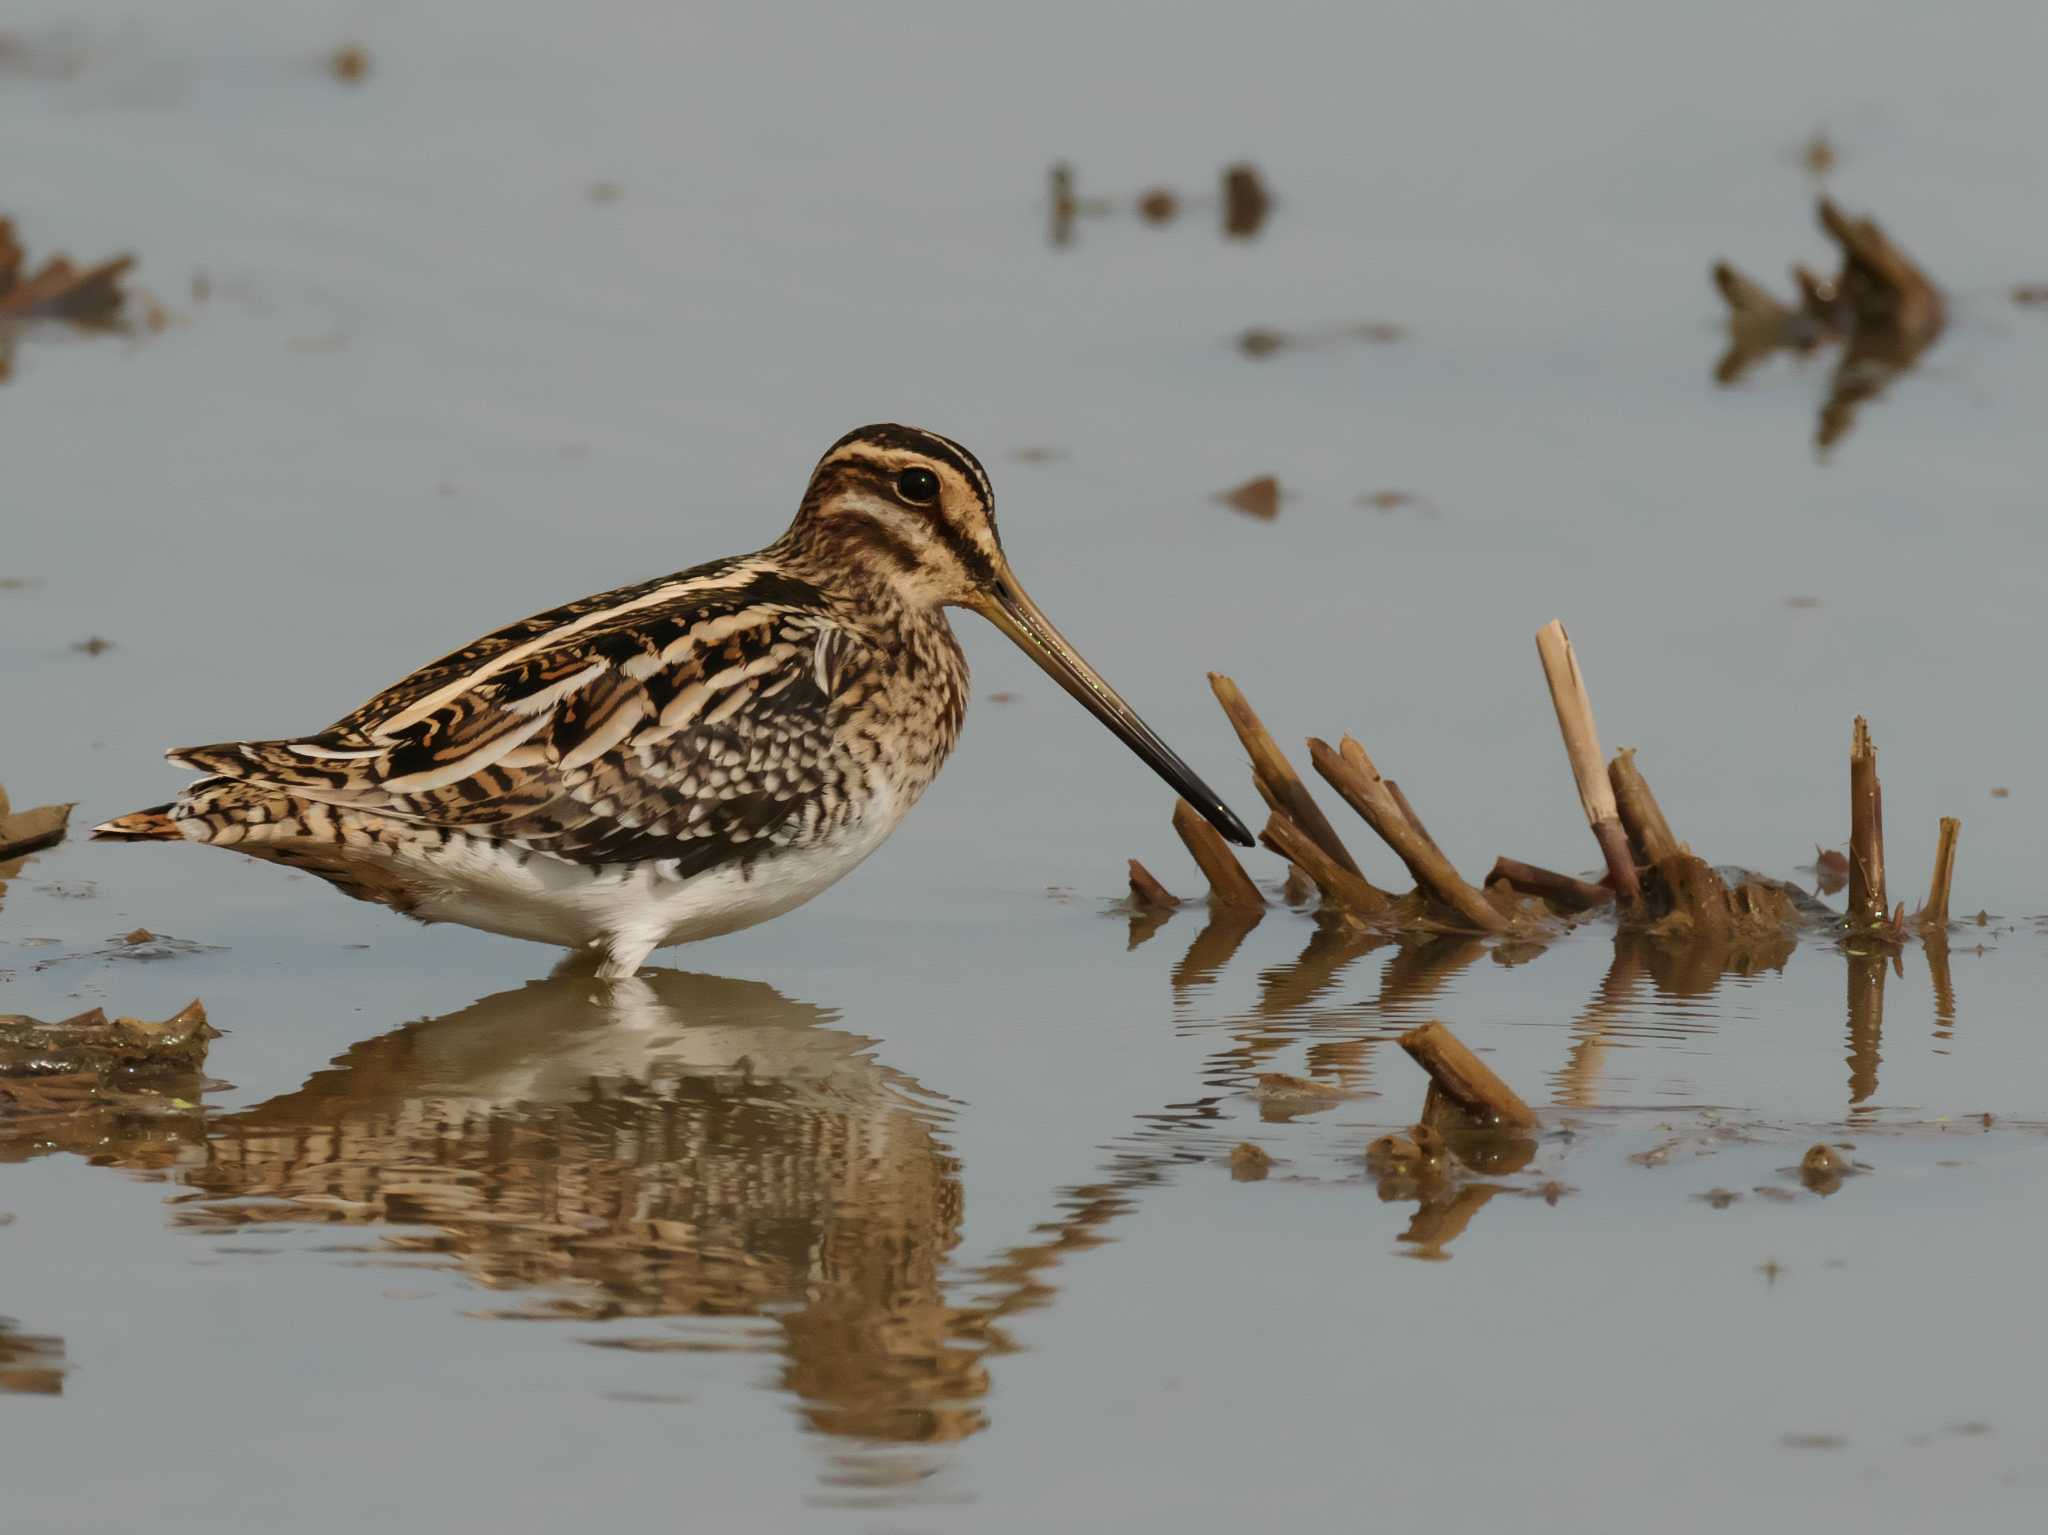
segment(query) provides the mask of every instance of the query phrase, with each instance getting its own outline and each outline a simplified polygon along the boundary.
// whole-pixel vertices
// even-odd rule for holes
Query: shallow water
[[[0,1302],[62,1393],[0,1392],[10,1516],[28,1530],[695,1522],[719,1529],[1238,1528],[1253,1520],[1704,1529],[1741,1518],[1899,1529],[2038,1506],[2048,1429],[2031,1358],[2042,1168],[2039,632],[2042,318],[2005,294],[2048,273],[2038,7],[1764,6],[1680,20],[1602,2],[1515,21],[1456,6],[1361,17],[1042,7],[967,21],[939,6],[814,15],[311,6],[47,7],[5,25],[76,68],[0,72],[9,213],[34,253],[133,250],[177,323],[144,338],[24,336],[0,395],[0,579],[0,776],[19,805],[78,799],[77,826],[166,797],[165,744],[313,729],[430,654],[525,611],[771,538],[823,446],[861,420],[918,420],[976,446],[997,480],[1009,552],[1047,611],[1244,814],[1256,806],[1201,672],[1230,670],[1283,739],[1356,731],[1470,874],[1500,853],[1571,869],[1592,859],[1528,637],[1554,615],[1571,623],[1609,744],[1633,744],[1681,834],[1712,855],[1786,877],[1844,831],[1848,720],[1869,714],[1883,754],[1895,896],[1917,899],[1941,813],[1964,818],[1957,909],[1945,980],[1914,945],[1896,973],[1814,937],[1720,975],[1582,931],[1532,958],[1471,944],[1350,952],[1284,909],[1231,945],[1186,910],[1136,948],[1115,903],[1129,854],[1191,893],[1160,788],[1018,656],[963,619],[982,697],[955,763],[883,854],[801,914],[673,955],[642,989],[593,1001],[538,948],[398,921],[303,880],[201,850],[64,845],[0,889],[0,1011],[164,1014],[199,994],[220,1026],[204,1110],[0,1173]],[[1821,125],[1841,153],[1830,194],[1877,217],[1949,290],[1950,329],[1823,459],[1812,445],[1828,362],[1778,360],[1722,391],[1711,258],[1766,277],[1824,255],[1797,149]],[[1383,1187],[1362,1150],[1416,1116],[1423,1081],[1392,1038],[1441,1016],[1546,1115],[1527,1164],[1449,1183]],[[1223,163],[1255,159],[1278,198],[1257,238],[1226,241],[1200,206],[1165,226],[1086,218],[1064,249],[1046,242],[1043,175],[1063,155],[1088,195],[1210,191]],[[1370,323],[1402,335],[1244,357],[1238,333]],[[1294,1117],[1257,1095],[1261,1071],[1340,1078],[1350,1096]],[[1869,1166],[1824,1197],[1796,1174],[1817,1140]],[[106,950],[138,924],[206,947],[148,964]],[[1269,524],[1211,498],[1267,472],[1284,492]],[[330,81],[319,60],[350,37],[371,50],[363,84]],[[1234,1181],[1228,1153],[1250,1139],[1277,1159],[1264,1181]]]

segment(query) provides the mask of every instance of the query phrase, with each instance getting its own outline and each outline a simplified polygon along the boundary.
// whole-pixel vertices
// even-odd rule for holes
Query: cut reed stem
[[[1214,693],[1251,760],[1256,780],[1275,808],[1309,836],[1330,860],[1357,877],[1363,873],[1291,764],[1233,680],[1226,675],[1214,672],[1207,674]]]
[[[1635,760],[1636,748],[1627,748],[1618,752],[1608,766],[1607,775],[1621,821],[1636,855],[1645,866],[1653,868],[1679,850],[1679,844]]]
[[[1470,1113],[1485,1116],[1517,1128],[1532,1128],[1538,1120],[1527,1104],[1440,1021],[1431,1021],[1400,1036],[1399,1045],[1424,1069],[1442,1093]]]
[[[1385,780],[1388,792],[1418,834],[1440,858],[1444,856],[1439,846],[1409,802],[1397,781]]]
[[[1640,887],[1598,740],[1591,703],[1571,644],[1561,621],[1553,621],[1537,632],[1536,643],[1585,815],[1599,845],[1619,899],[1632,905],[1640,899]]]
[[[1343,739],[1341,754],[1319,739],[1311,738],[1308,743],[1313,765],[1405,863],[1421,889],[1479,931],[1495,933],[1507,931],[1512,924],[1478,892],[1464,881],[1437,848],[1420,832],[1390,791],[1360,744],[1348,736]]]
[[[1185,800],[1176,801],[1171,822],[1210,884],[1212,903],[1249,911],[1262,911],[1265,906],[1264,898],[1217,831]]]
[[[1140,907],[1170,910],[1180,906],[1180,899],[1171,894],[1141,862],[1132,858],[1129,862],[1129,881],[1132,900]]]
[[[1264,845],[1287,860],[1313,882],[1327,904],[1351,916],[1368,919],[1390,909],[1392,898],[1359,875],[1338,865],[1312,837],[1277,808],[1259,838]]]
[[[1938,843],[1929,895],[1920,916],[1921,925],[1926,928],[1945,928],[1949,920],[1949,908],[1960,822],[1959,818],[1943,817],[1939,823]]]
[[[1854,926],[1879,927],[1889,924],[1890,910],[1887,897],[1882,819],[1882,791],[1878,774],[1877,755],[1865,718],[1859,715],[1854,721],[1850,759],[1851,820],[1848,919]]]

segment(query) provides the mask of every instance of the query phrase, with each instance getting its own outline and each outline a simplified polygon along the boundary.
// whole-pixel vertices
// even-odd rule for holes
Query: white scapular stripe
[[[448,702],[511,665],[587,629],[624,615],[667,603],[694,591],[743,586],[759,567],[749,562],[718,574],[669,583],[630,601],[581,615],[478,664],[477,669],[438,688],[391,717],[375,724],[371,734],[385,740],[433,714]]]
[[[549,712],[564,698],[609,670],[609,663],[598,659],[577,673],[530,695],[513,700],[505,705],[506,712],[516,716],[532,716]]]
[[[559,768],[564,771],[580,769],[611,750],[627,737],[646,715],[645,698],[634,696],[627,699],[579,744],[560,759]]]
[[[392,794],[414,793],[444,787],[468,777],[498,762],[552,722],[544,716],[492,740],[453,762],[383,781],[377,788]]]
[[[366,759],[383,755],[388,748],[378,747],[347,749],[336,749],[305,742],[292,742],[287,744],[287,750],[296,755],[315,760],[331,760],[342,761]]]

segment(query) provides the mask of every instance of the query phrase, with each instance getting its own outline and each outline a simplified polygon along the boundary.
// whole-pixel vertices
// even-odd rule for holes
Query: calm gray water
[[[64,845],[0,889],[0,1011],[164,1014],[199,994],[220,1026],[204,1119],[0,1169],[0,1313],[62,1344],[61,1396],[0,1392],[0,1479],[22,1530],[679,1527],[730,1530],[1413,1528],[1915,1528],[2021,1518],[2048,1493],[2048,1422],[2030,1349],[2042,1261],[2044,727],[2038,697],[2048,319],[2007,294],[2048,274],[2039,6],[1735,5],[1683,16],[1608,1],[1546,8],[858,8],[24,4],[0,19],[0,206],[34,254],[132,251],[176,323],[144,338],[25,336],[0,394],[0,579],[0,748],[15,804],[77,799],[77,826],[168,797],[167,744],[313,730],[420,661],[524,612],[771,539],[824,446],[861,421],[907,419],[967,441],[996,477],[1009,553],[1047,611],[1245,815],[1257,802],[1202,673],[1231,671],[1282,738],[1358,733],[1470,875],[1500,853],[1575,870],[1593,861],[1529,638],[1550,617],[1571,623],[1609,745],[1634,744],[1680,834],[1712,857],[1784,876],[1845,835],[1848,722],[1866,713],[1882,747],[1895,896],[1918,900],[1940,814],[1963,817],[1957,932],[1941,985],[1916,945],[1893,974],[1813,938],[1724,978],[1654,964],[1594,926],[1532,958],[1478,948],[1345,952],[1277,908],[1230,953],[1189,909],[1133,950],[1117,901],[1127,855],[1195,892],[1157,783],[985,626],[961,620],[982,701],[953,764],[887,850],[801,914],[660,959],[677,969],[595,1005],[538,947],[405,923],[299,878],[202,850]],[[1764,277],[1827,260],[1799,147],[1824,127],[1840,157],[1824,189],[1882,222],[1949,292],[1948,332],[1824,457],[1812,445],[1832,359],[1776,360],[1724,391],[1711,259]],[[1417,1113],[1423,1080],[1391,1038],[1440,1015],[1546,1114],[1533,1161],[1454,1190],[1382,1187],[1362,1149]],[[1278,199],[1256,239],[1224,240],[1207,205],[1163,227],[1092,217],[1062,250],[1046,240],[1045,169],[1068,157],[1087,196],[1167,184],[1206,199],[1225,162],[1255,160]],[[1256,1097],[1264,1071],[1339,1077],[1352,1096],[1289,1120]],[[1368,323],[1403,333],[1245,358],[1237,333]],[[1871,1167],[1823,1199],[1792,1171],[1817,1139]],[[1267,472],[1286,490],[1277,521],[1244,519],[1212,497]],[[137,924],[208,947],[151,964],[103,953]],[[320,63],[344,40],[370,48],[370,77],[344,87]],[[1266,1181],[1233,1181],[1227,1153],[1248,1138],[1278,1159]],[[1361,826],[1351,845],[1390,884],[1396,870]]]

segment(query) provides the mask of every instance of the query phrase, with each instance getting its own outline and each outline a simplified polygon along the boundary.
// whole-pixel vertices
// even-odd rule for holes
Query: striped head
[[[839,573],[880,585],[911,610],[934,614],[944,606],[968,607],[989,619],[1228,838],[1248,847],[1253,841],[1241,822],[1075,650],[1025,592],[1004,555],[995,525],[993,493],[987,474],[971,452],[943,436],[899,424],[862,427],[839,440],[820,460],[786,541],[816,564],[821,558]]]
[[[899,425],[879,424],[852,431],[832,446],[815,468],[792,535],[828,546],[838,561],[880,581],[912,607],[969,606],[996,580],[1003,559],[995,524],[993,492],[986,472],[969,450],[938,434]]]

